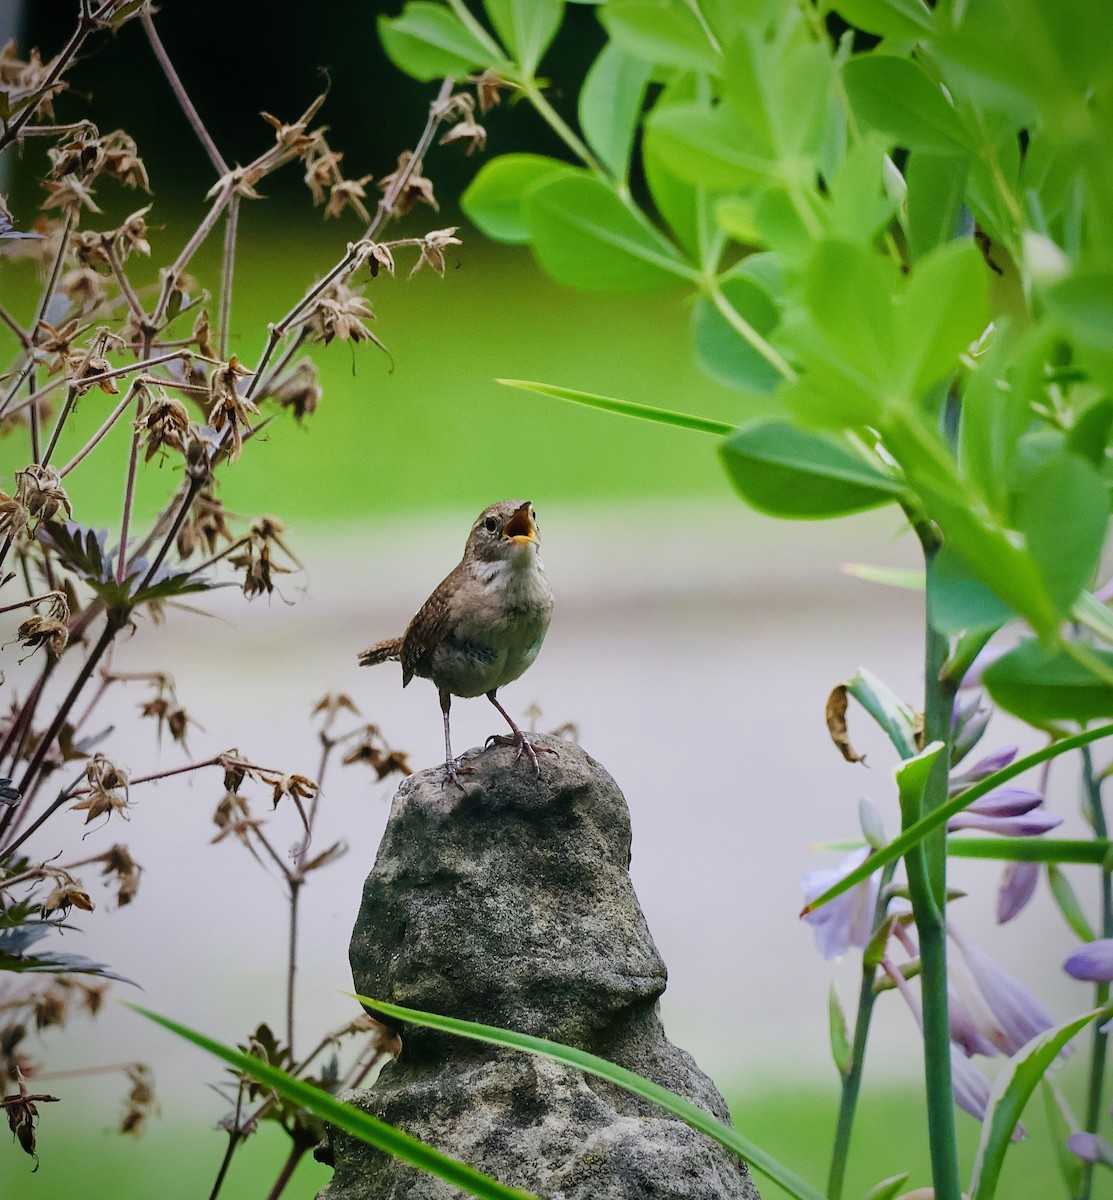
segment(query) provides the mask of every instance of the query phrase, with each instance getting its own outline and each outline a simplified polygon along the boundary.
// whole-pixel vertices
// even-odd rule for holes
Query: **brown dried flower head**
[[[210,556],[215,553],[220,540],[230,543],[235,539],[226,523],[223,503],[214,493],[210,485],[199,492],[178,536],[177,549],[182,559],[188,559],[198,548],[202,549]]]
[[[228,790],[220,801],[214,813],[213,821],[217,825],[219,832],[211,841],[215,844],[232,835],[244,845],[250,847],[250,839],[252,834],[262,827],[263,822],[251,816],[249,804],[246,798],[233,791]]]
[[[99,307],[106,298],[108,293],[103,280],[99,273],[90,266],[82,266],[64,273],[59,282],[59,290],[70,299],[79,312],[83,315]]]
[[[55,878],[55,886],[42,905],[42,913],[45,918],[56,912],[67,913],[72,906],[85,911],[93,911],[95,905],[79,880],[60,869],[55,869],[51,873]],[[63,1004],[61,1015],[51,1023],[63,1023],[65,1015],[65,1010]],[[43,1027],[40,1021],[39,1028]]]
[[[462,244],[461,240],[454,236],[459,227],[450,227],[445,229],[432,231],[419,240],[420,257],[410,273],[411,279],[426,263],[443,278],[446,266],[444,251],[449,246]]]
[[[100,816],[118,813],[125,820],[130,820],[127,772],[98,752],[86,763],[86,776],[89,793],[73,807],[73,811],[86,811],[86,824]]]
[[[36,614],[23,621],[17,630],[17,637],[23,647],[33,651],[43,646],[54,658],[60,657],[67,645],[69,633],[66,621],[53,616],[41,616]]]
[[[271,393],[271,398],[284,408],[289,408],[299,423],[307,416],[316,412],[322,393],[318,380],[317,368],[312,359],[305,357],[300,360],[295,368]]]
[[[148,228],[145,215],[151,210],[149,205],[129,215],[115,233],[115,241],[121,260],[126,261],[132,252],[147,256],[152,252],[147,236]]]
[[[349,340],[356,343],[366,340],[382,345],[364,322],[376,316],[370,304],[362,294],[350,288],[342,280],[337,280],[319,296],[307,324],[313,336],[327,345],[334,339]]]
[[[116,876],[117,896],[118,907],[126,906],[135,898],[143,868],[134,861],[126,845],[116,843],[102,857],[103,867],[102,876]]]
[[[432,181],[422,175],[422,160],[413,161],[412,151],[405,151],[399,155],[397,169],[379,180],[378,185],[385,198],[393,197],[389,207],[391,214],[396,216],[408,214],[417,202],[429,204],[435,210],[439,209],[434,194]]]
[[[459,141],[467,141],[465,153],[469,156],[475,152],[484,150],[486,146],[487,133],[484,127],[470,119],[459,122],[446,132],[440,140],[440,145],[447,145]]]
[[[72,516],[72,508],[68,495],[61,484],[61,476],[55,467],[32,464],[16,474],[18,485],[16,498],[26,511],[28,522],[50,520],[64,510],[68,516]]]
[[[148,175],[145,167],[138,155],[136,143],[124,130],[119,129],[105,135],[101,141],[103,160],[100,170],[104,173],[112,176],[125,187],[141,189],[149,193],[150,189]]]
[[[145,436],[145,461],[150,461],[159,450],[167,448],[184,454],[190,423],[189,414],[184,403],[177,398],[161,393],[151,399],[134,423],[134,428]]]
[[[68,86],[60,78],[45,86],[54,60],[44,64],[37,49],[33,49],[25,61],[17,58],[17,47],[13,38],[0,51],[0,86],[7,95],[8,104],[11,111],[16,111],[21,102],[43,90],[37,105],[37,111],[48,121],[54,121],[53,98]]]
[[[237,380],[252,373],[234,357],[214,369],[210,378],[210,396],[211,406],[208,413],[208,422],[212,428],[225,434],[223,443],[231,463],[237,460],[242,450],[242,429],[250,427],[250,416],[259,414],[254,403],[239,393]]]
[[[155,1094],[153,1073],[148,1065],[143,1063],[132,1063],[126,1069],[126,1077],[131,1085],[126,1100],[126,1110],[119,1127],[121,1133],[139,1136],[144,1132],[151,1116],[160,1115],[161,1111]]]
[[[468,78],[474,84],[480,113],[485,114],[501,102],[501,90],[511,90],[513,86],[494,72],[490,70],[486,70],[480,74]]]

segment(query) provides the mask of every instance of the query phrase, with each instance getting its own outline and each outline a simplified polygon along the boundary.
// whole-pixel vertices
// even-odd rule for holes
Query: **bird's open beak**
[[[521,545],[530,542],[539,544],[539,538],[537,529],[530,515],[531,504],[527,502],[516,511],[504,527],[503,535],[509,538],[515,543]]]

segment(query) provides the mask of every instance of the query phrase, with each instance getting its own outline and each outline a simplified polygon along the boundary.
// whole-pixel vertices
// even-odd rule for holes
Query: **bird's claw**
[[[460,778],[460,775],[469,775],[475,773],[475,768],[459,764],[458,760],[447,760],[445,764],[445,776],[442,782],[442,788],[452,783],[466,794],[467,790]]]
[[[521,758],[524,752],[531,761],[536,776],[540,777],[540,765],[538,754],[551,754],[556,755],[557,751],[551,748],[534,744],[526,734],[518,730],[518,734],[490,735],[484,745],[496,745],[517,746],[517,752],[516,759]]]

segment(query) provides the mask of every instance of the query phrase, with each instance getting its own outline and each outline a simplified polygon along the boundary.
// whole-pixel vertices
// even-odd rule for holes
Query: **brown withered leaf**
[[[845,760],[852,763],[865,762],[865,756],[857,753],[851,745],[848,734],[846,718],[848,703],[846,686],[840,683],[831,692],[828,698],[826,708],[826,721],[829,734]]]

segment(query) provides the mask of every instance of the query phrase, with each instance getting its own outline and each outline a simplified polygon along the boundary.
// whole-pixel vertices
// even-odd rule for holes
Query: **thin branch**
[[[228,341],[229,337],[239,209],[240,199],[238,194],[232,197],[227,210],[221,276],[221,285],[218,322],[218,354],[223,361],[228,358]]]
[[[152,50],[174,94],[214,168],[218,176],[227,175],[230,170],[203,124],[178,75],[155,28],[150,8],[145,6],[139,17]]]
[[[394,213],[394,207],[407,184],[431,145],[437,129],[444,118],[446,103],[452,92],[453,80],[447,77],[442,82],[436,98],[431,104],[425,127],[410,158],[399,171],[377,206],[376,213],[360,241],[350,244],[344,257],[293,306],[280,321],[270,326],[268,339],[245,394],[250,399],[256,390],[267,366],[278,344],[301,315],[333,282],[349,273],[365,251],[364,243],[373,240],[380,228]]]

